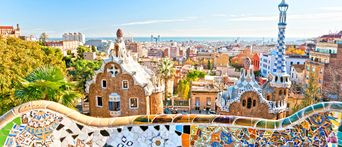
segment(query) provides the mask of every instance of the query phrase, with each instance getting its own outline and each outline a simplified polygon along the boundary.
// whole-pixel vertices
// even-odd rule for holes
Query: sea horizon
[[[189,41],[198,42],[233,42],[236,40],[241,41],[252,42],[256,41],[257,42],[273,42],[277,41],[277,38],[275,37],[160,37],[159,43],[160,42],[173,42],[171,41],[178,42],[185,42]],[[152,40],[151,37],[126,37],[126,39],[132,39],[133,41],[140,42],[155,42],[155,40]],[[85,37],[86,41],[91,40],[110,40],[114,41],[115,39],[115,37]],[[285,39],[287,42],[291,42],[304,41],[310,39],[310,38],[290,37]],[[49,38],[49,40],[62,40],[61,36],[60,38]]]

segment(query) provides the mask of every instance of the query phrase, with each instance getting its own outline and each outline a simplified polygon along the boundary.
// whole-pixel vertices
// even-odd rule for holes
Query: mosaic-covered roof
[[[105,65],[108,63],[113,62],[119,65],[123,71],[122,72],[128,74],[132,76],[135,84],[140,86],[143,87],[147,96],[152,94],[152,92],[156,91],[160,92],[163,88],[157,87],[154,86],[158,85],[162,86],[162,84],[154,84],[155,80],[154,77],[156,77],[154,72],[153,71],[148,69],[148,68],[141,65],[136,61],[133,58],[127,51],[126,48],[123,38],[121,35],[123,34],[121,29],[118,29],[117,34],[118,32],[117,36],[118,38],[116,40],[115,45],[118,50],[118,55],[114,55],[114,49],[109,49],[108,52],[108,57],[104,59],[102,65],[100,69],[96,71],[94,76],[91,81],[87,81],[86,86],[86,92],[89,93],[89,91],[90,85],[96,81],[96,75],[99,73],[103,73],[104,71]]]

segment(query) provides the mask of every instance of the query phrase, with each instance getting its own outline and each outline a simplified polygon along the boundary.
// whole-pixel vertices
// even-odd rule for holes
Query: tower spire
[[[289,75],[286,72],[286,68],[285,51],[286,47],[285,42],[285,31],[287,23],[286,22],[286,15],[289,5],[284,1],[286,0],[282,0],[280,4],[279,3],[278,8],[280,12],[278,26],[279,31],[278,35],[276,55],[274,64],[273,68],[273,72],[272,72],[274,77],[271,83],[273,86],[278,87],[284,87],[282,88],[290,87],[291,83],[289,79]]]
[[[273,73],[286,73],[286,69],[285,52],[285,47],[286,49],[285,42],[285,31],[287,23],[286,22],[286,13],[288,8],[288,4],[286,4],[285,0],[282,0],[282,1],[278,6],[280,12],[279,19],[278,27],[279,31],[278,36],[277,52],[276,61],[274,64],[273,71]]]

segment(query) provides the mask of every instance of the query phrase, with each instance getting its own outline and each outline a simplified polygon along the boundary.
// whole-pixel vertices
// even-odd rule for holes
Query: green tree
[[[46,47],[40,45],[36,42],[25,41],[17,38],[0,38],[0,100],[0,104],[1,106],[0,111],[0,115],[6,112],[13,107],[19,105],[21,101],[17,101],[14,96],[15,87],[17,86],[21,78],[26,76],[36,68],[45,65],[49,65],[56,66],[65,71],[65,64],[63,61],[63,56],[61,50],[56,48]]]
[[[89,47],[83,46],[79,46],[77,49],[77,55],[78,59],[84,59],[83,54],[86,52],[91,52],[91,49]]]
[[[202,72],[204,71],[195,70],[191,70],[193,71],[189,71],[186,77],[186,80],[191,81],[198,81],[196,80],[201,79],[205,77],[206,73]]]
[[[188,80],[184,79],[180,80],[178,84],[177,89],[178,96],[184,99],[188,99],[189,98],[190,90],[190,82]]]
[[[76,88],[75,84],[67,81],[64,74],[60,68],[51,66],[44,66],[36,69],[31,73],[23,79],[21,80],[20,85],[16,89],[15,93],[15,97],[19,99],[22,102],[26,102],[34,100],[48,100],[57,102],[70,107],[74,106],[79,98],[82,96],[79,92],[75,90]]]
[[[192,70],[191,72],[190,70],[185,78],[185,79],[180,80],[180,81],[177,87],[177,92],[179,96],[185,99],[188,99],[190,97],[191,83],[192,81],[196,81],[204,78],[206,74],[202,71],[196,70]]]
[[[93,52],[98,52],[96,46],[91,46],[92,53]]]
[[[304,95],[305,100],[303,101],[307,104],[305,105],[310,105],[315,103],[315,102],[319,101],[320,92],[320,88],[318,84],[318,80],[317,75],[315,72],[310,71],[309,74],[309,78],[307,86],[305,90]]]
[[[91,80],[91,79],[95,73],[95,71],[99,69],[101,67],[102,61],[98,61],[80,60],[75,60],[77,61],[73,62],[71,66],[75,68],[68,73],[73,77],[73,80],[78,81],[79,85],[78,86],[81,91],[84,92],[86,81]]]
[[[47,33],[43,32],[40,36],[39,41],[44,44],[45,44],[48,39],[48,37]]]
[[[158,64],[159,70],[158,69],[158,74],[164,81],[165,87],[165,89],[164,93],[165,91],[164,98],[166,99],[168,95],[168,82],[172,77],[173,79],[173,77],[175,73],[175,69],[173,65],[173,63],[169,58],[165,58]]]
[[[292,109],[294,113],[304,108],[317,102],[318,102],[320,94],[319,89],[318,81],[317,78],[317,74],[314,72],[310,71],[309,74],[309,78],[308,83],[305,89],[304,94],[304,100],[299,104],[294,106]]]
[[[208,61],[207,65],[209,70],[212,70],[212,65],[210,61],[210,59],[208,59]]]

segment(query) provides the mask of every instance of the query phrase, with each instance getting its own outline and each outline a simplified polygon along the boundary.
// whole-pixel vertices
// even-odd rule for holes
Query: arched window
[[[283,81],[283,77],[280,77],[281,84],[282,82],[283,84],[284,79]]]
[[[287,95],[288,91],[288,89],[284,90],[284,96]]]
[[[252,106],[252,99],[249,97],[247,101],[247,107],[249,110]]]
[[[267,95],[267,99],[269,102],[270,98],[270,95]]]
[[[256,100],[253,100],[253,107],[257,106],[256,105]]]
[[[281,89],[280,91],[279,89],[279,96],[281,96],[283,94]]]
[[[243,100],[242,105],[244,108],[246,105],[246,100]]]
[[[279,81],[278,80],[278,76],[275,76],[275,82]]]

